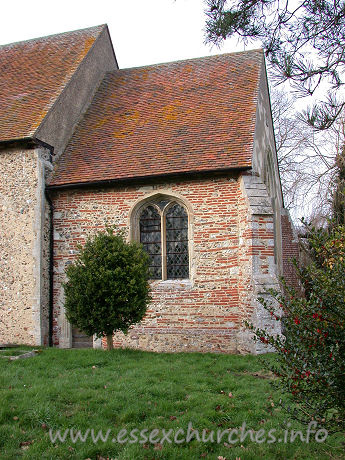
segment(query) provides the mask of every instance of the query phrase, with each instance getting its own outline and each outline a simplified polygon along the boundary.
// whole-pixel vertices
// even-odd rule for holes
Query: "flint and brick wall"
[[[177,197],[185,202],[189,213],[191,259],[190,280],[152,281],[153,300],[143,321],[131,329],[127,337],[118,332],[114,338],[114,345],[118,347],[126,346],[134,348],[157,351],[248,352],[256,352],[256,347],[247,343],[250,338],[243,328],[243,319],[257,321],[253,291],[255,281],[253,272],[271,277],[274,254],[272,210],[264,215],[253,218],[249,203],[239,178],[232,174],[221,177],[181,180],[177,182],[163,182],[148,186],[132,186],[91,190],[69,190],[54,192],[54,325],[54,345],[66,346],[63,304],[64,300],[62,283],[65,279],[65,268],[76,257],[78,244],[83,244],[87,236],[101,230],[107,224],[114,224],[123,229],[130,235],[130,216],[132,208],[141,200],[158,193]]]

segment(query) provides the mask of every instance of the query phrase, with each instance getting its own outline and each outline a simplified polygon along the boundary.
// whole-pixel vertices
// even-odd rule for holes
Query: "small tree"
[[[75,262],[70,265],[67,270],[68,281],[64,285],[66,301],[65,306],[67,319],[74,325],[89,335],[96,334],[98,338],[107,335],[108,350],[113,348],[113,333],[118,330],[127,333],[130,326],[140,321],[145,314],[150,297],[148,280],[149,276],[149,258],[142,246],[134,242],[126,243],[122,232],[115,234],[112,228],[106,228],[106,231],[97,233],[94,237],[89,237],[80,252]]]
[[[284,320],[284,336],[272,337],[268,331],[256,328],[247,324],[254,332],[255,339],[272,346],[276,353],[277,361],[270,369],[280,378],[276,381],[284,393],[289,393],[297,404],[295,416],[302,421],[314,420],[322,424],[331,431],[343,430],[345,426],[345,310],[344,306],[345,292],[345,227],[337,227],[327,230],[313,230],[309,236],[310,252],[313,261],[304,269],[297,269],[303,290],[303,295],[285,284],[284,294],[273,291],[270,292],[276,302],[259,299],[264,308],[277,320]]]

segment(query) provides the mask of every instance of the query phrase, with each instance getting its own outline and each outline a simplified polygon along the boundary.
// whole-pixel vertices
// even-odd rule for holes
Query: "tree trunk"
[[[109,335],[107,335],[107,350],[112,350],[113,348],[113,335],[111,334]]]

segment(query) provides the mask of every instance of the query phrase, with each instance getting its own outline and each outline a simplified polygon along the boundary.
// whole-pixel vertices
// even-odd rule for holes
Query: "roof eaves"
[[[34,138],[32,137],[25,137],[21,138],[1,140],[0,141],[0,150],[2,151],[8,149],[12,149],[18,147],[29,149],[35,148],[37,144]]]
[[[30,137],[24,137],[2,140],[0,140],[0,149],[2,150],[7,148],[11,148],[15,146],[24,146],[32,148],[36,146],[41,146],[48,149],[52,152],[53,152],[54,148],[50,145],[33,136],[28,136]]]
[[[144,182],[148,180],[170,179],[177,177],[193,177],[198,176],[223,174],[232,172],[237,173],[243,171],[251,170],[251,166],[245,166],[235,167],[203,170],[175,172],[160,174],[137,176],[113,179],[99,180],[60,184],[47,184],[46,188],[49,190],[59,190],[76,188],[80,188],[113,185],[121,183],[128,183],[141,181]]]

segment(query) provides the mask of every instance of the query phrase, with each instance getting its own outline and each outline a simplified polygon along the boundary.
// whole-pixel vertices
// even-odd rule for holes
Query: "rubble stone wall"
[[[43,237],[47,223],[44,193],[45,149],[22,148],[10,148],[0,150],[0,278],[0,343],[42,344],[46,341],[48,308],[47,304],[48,292],[47,271],[43,269],[47,264],[47,260],[44,256],[44,244]]]

